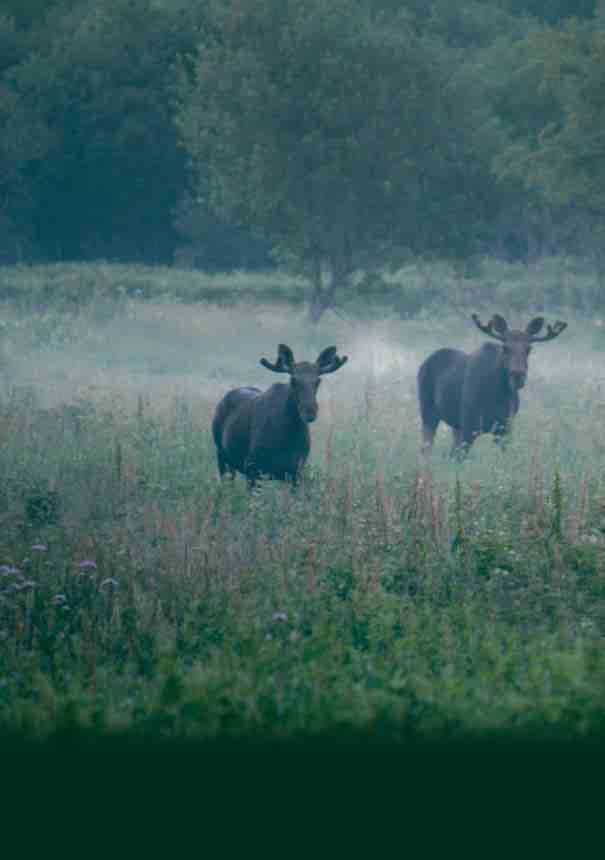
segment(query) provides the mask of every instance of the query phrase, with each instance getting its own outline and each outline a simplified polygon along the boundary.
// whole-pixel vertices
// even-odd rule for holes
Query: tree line
[[[591,256],[602,266],[605,204],[605,8],[603,0],[307,0],[4,0],[0,17],[0,261],[111,259],[163,263],[182,258],[208,270],[263,267],[277,261],[306,275],[312,287],[311,316],[318,318],[355,273],[400,265],[410,254],[462,259],[487,252],[519,260],[564,250]]]

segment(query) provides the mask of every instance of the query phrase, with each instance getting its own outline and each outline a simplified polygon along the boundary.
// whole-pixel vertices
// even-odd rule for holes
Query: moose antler
[[[337,354],[337,349],[334,345],[326,348],[321,352],[316,361],[319,374],[322,375],[334,372],[344,365],[348,360],[348,356],[339,357]]]
[[[483,324],[474,312],[471,317],[479,329],[486,334],[501,341],[504,341],[504,334],[508,328],[505,320],[497,314],[494,315],[487,325]],[[499,330],[494,332],[494,325]]]
[[[556,321],[553,325],[547,324],[547,331],[545,335],[539,336],[532,336],[530,339],[531,342],[542,342],[552,340],[561,334],[563,330],[567,327],[567,323],[562,321]]]
[[[260,360],[261,365],[274,372],[279,373],[292,373],[294,366],[294,358],[292,350],[286,344],[278,344],[278,357],[276,363],[272,363],[263,357]]]

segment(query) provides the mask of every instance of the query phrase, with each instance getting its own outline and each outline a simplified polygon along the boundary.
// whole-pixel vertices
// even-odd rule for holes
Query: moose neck
[[[308,436],[309,432],[307,423],[301,418],[298,407],[295,395],[290,384],[288,387],[288,395],[284,404],[284,420],[289,432],[303,432]]]
[[[498,385],[502,393],[506,398],[509,401],[510,407],[513,411],[518,408],[519,400],[519,392],[512,387],[509,375],[509,371],[505,364],[503,352],[501,347],[498,363]]]
[[[508,373],[505,363],[504,358],[504,353],[502,347],[500,347],[498,359],[497,371],[498,375],[498,383],[500,387],[505,388],[508,392],[509,388]]]

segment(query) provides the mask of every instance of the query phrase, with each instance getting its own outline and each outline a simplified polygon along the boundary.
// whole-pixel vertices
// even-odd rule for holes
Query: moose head
[[[532,343],[549,341],[560,335],[567,326],[566,322],[558,321],[553,325],[548,324],[545,334],[539,336],[545,322],[543,317],[537,317],[530,321],[524,331],[510,329],[505,319],[498,314],[494,314],[492,318],[486,325],[482,324],[477,315],[472,313],[472,319],[480,330],[489,336],[498,340],[502,343],[502,361],[510,389],[514,392],[520,389],[525,385],[528,369],[528,360]]]
[[[325,348],[314,363],[308,362],[296,363],[291,348],[284,344],[279,344],[277,361],[273,364],[264,358],[260,358],[260,363],[269,370],[278,373],[286,373],[290,375],[290,381],[291,395],[294,399],[301,420],[306,423],[311,423],[316,419],[318,410],[316,395],[321,381],[320,376],[335,372],[347,362],[348,356],[339,357],[335,345]]]

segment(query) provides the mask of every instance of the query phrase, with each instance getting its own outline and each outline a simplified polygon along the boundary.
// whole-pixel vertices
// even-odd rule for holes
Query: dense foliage
[[[521,258],[565,248],[594,253],[577,240],[599,227],[603,216],[602,141],[598,131],[602,109],[603,9],[597,2],[416,2],[412,0],[291,0],[277,4],[264,0],[163,1],[159,0],[5,0],[0,17],[0,259],[106,259],[170,263],[175,257],[211,269],[268,266],[271,248],[320,280],[319,269],[344,283],[355,268],[381,269],[407,252],[467,257],[480,251]]]
[[[459,74],[446,53],[405,26],[382,25],[361,14],[359,0],[335,0],[326,6],[321,0],[243,0],[239,3],[215,4],[212,29],[203,42],[193,71],[193,84],[183,81],[179,124],[213,209],[260,231],[280,255],[313,280],[312,315],[317,318],[356,271],[401,258],[402,251],[463,254],[479,248],[489,222],[491,190],[488,142],[479,147],[486,118],[473,83]]]

